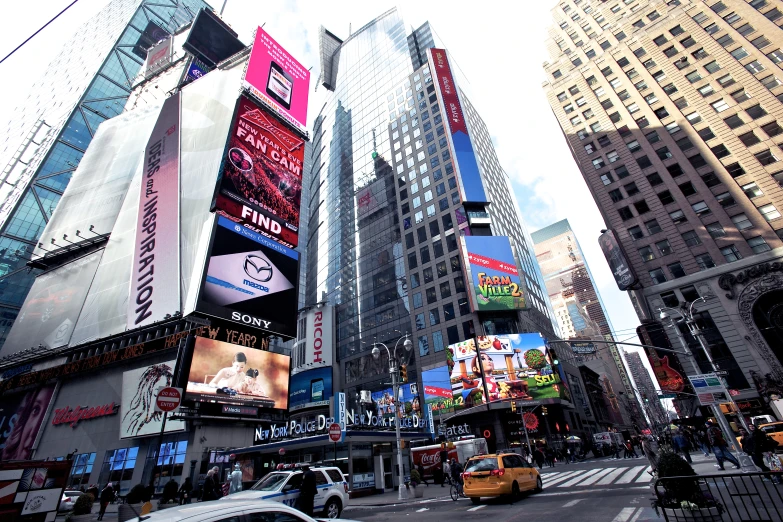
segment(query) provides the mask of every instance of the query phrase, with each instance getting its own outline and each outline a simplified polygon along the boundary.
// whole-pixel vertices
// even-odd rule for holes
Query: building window
[[[602,181],[604,185],[608,185],[612,183],[614,181],[611,175],[611,173],[606,173],[599,176]]]
[[[746,184],[741,187],[746,196],[750,199],[763,195],[762,191],[755,182],[751,182]]]
[[[684,173],[681,166],[677,163],[672,164],[666,167],[668,171],[672,178],[674,178],[678,177]]]
[[[721,238],[719,237],[723,237],[727,234],[724,229],[720,223],[717,222],[706,225],[705,227],[710,236],[714,239]]]
[[[719,113],[731,108],[725,100],[721,99],[714,102],[710,104],[713,109],[717,112]]]
[[[707,187],[713,187],[719,185],[722,181],[712,172],[706,172],[708,173],[701,174],[700,177]]]
[[[436,308],[429,310],[429,315],[430,325],[433,326],[440,324],[440,317],[439,310]]]
[[[673,251],[668,240],[666,239],[655,243],[656,248],[660,251],[661,256],[665,256],[671,254]]]
[[[686,274],[682,266],[679,262],[677,262],[666,266],[674,279],[680,278],[685,276]]]
[[[724,88],[728,87],[736,82],[730,74],[727,74],[717,79],[718,83]]]
[[[724,257],[727,262],[733,262],[743,258],[738,249],[733,244],[728,246],[720,249],[720,250]]]
[[[686,223],[687,219],[682,210],[675,210],[677,211],[670,212],[669,215],[675,225]]]
[[[630,197],[639,193],[640,192],[635,183],[632,182],[623,186],[625,190],[627,195]]]
[[[433,345],[433,349],[435,353],[439,352],[444,350],[444,345],[442,333],[441,331],[436,331],[432,333]]]
[[[93,467],[95,461],[96,453],[86,453],[78,454],[73,457],[73,463],[71,468],[69,481],[68,485],[77,487],[88,483]],[[137,451],[139,448],[133,448]]]
[[[770,90],[782,84],[782,83],[775,75],[770,75],[763,78],[759,79],[760,83]]]
[[[751,146],[762,141],[754,134],[753,130],[745,133],[738,136],[741,142],[746,146]]]
[[[150,452],[147,457],[147,469],[152,468],[152,477],[159,477],[155,484],[155,493],[161,493],[166,482],[170,480],[178,480],[182,476],[186,453],[188,444],[187,440],[173,442],[165,442],[159,445],[159,451],[156,456],[155,446],[150,448]],[[153,467],[149,465],[154,463]]]
[[[724,144],[719,144],[711,148],[711,150],[715,156],[719,159],[727,156],[731,154]]]
[[[743,230],[752,227],[752,224],[745,213],[743,213],[730,217],[735,226],[739,230]]]
[[[780,213],[773,204],[769,204],[758,207],[759,210],[763,216],[768,222],[777,219],[781,217]]]
[[[706,165],[708,164],[701,154],[695,154],[695,155],[688,157],[689,162],[691,163],[693,167],[697,169]]]
[[[778,161],[780,161],[770,149],[766,149],[761,151],[754,154],[754,157],[758,160],[761,165],[769,165]]]
[[[619,157],[618,153],[614,150],[611,151],[607,153],[607,158],[610,163],[614,163],[614,162],[618,161]]]
[[[653,165],[650,159],[645,155],[642,156],[641,156],[636,159],[637,163],[641,169],[645,169]]]
[[[678,186],[682,193],[687,197],[688,197],[697,193],[696,189],[690,181],[685,182],[679,185]]]
[[[642,238],[643,237],[643,233],[641,227],[637,226],[634,226],[628,229],[628,231],[629,236],[634,240],[637,240]]]
[[[650,278],[652,279],[653,284],[661,284],[666,282],[666,277],[662,269],[658,268],[653,270],[649,271]]]
[[[673,157],[672,153],[670,152],[668,148],[664,146],[664,147],[655,150],[658,157],[662,160],[665,160],[670,158]]]
[[[666,205],[674,203],[674,199],[670,191],[669,190],[665,190],[657,194],[659,199],[663,205]]]
[[[736,204],[735,199],[731,196],[729,192],[724,192],[715,196],[718,202],[724,207],[728,207]]]
[[[704,201],[699,201],[691,205],[694,212],[699,216],[703,216],[707,215],[711,213],[710,209]]]
[[[698,112],[694,112],[687,115],[686,114],[686,118],[691,124],[695,125],[703,120]]]
[[[656,186],[662,183],[663,183],[663,181],[659,174],[655,172],[651,174],[646,176],[647,179],[651,186]]]
[[[644,246],[646,247],[643,247],[638,250],[639,254],[644,262],[647,262],[652,260],[656,258],[655,257],[654,254],[652,250],[649,246]]]
[[[642,215],[650,211],[650,209],[648,205],[645,200],[641,200],[634,203],[633,204],[639,215]]]
[[[754,253],[759,254],[771,250],[771,248],[761,236],[757,236],[752,238],[748,238],[747,241],[748,244],[751,248]]]
[[[750,107],[745,108],[745,112],[753,119],[758,119],[768,114],[766,110],[761,107],[759,103],[755,105]]]
[[[759,126],[769,137],[773,137],[783,133],[783,129],[776,121],[772,121],[772,122]]]
[[[684,76],[690,83],[694,83],[698,81],[702,78],[701,74],[697,71],[693,71]]]
[[[728,165],[725,167],[728,173],[734,178],[736,178],[744,174],[745,172],[741,166],[738,162]]]
[[[622,220],[626,221],[633,218],[633,214],[631,210],[627,207],[623,207],[619,209],[618,208],[618,213]]]
[[[700,239],[698,235],[695,231],[687,231],[681,234],[681,235],[686,245],[691,247],[701,244]]]
[[[716,266],[711,257],[708,253],[706,253],[695,256],[695,258],[700,270],[705,270]]]
[[[622,179],[628,176],[629,174],[628,170],[627,169],[624,165],[621,165],[614,169],[614,172],[618,179]]]
[[[758,60],[754,60],[749,63],[745,65],[746,70],[754,74],[757,73],[761,72],[765,70],[765,68]]]
[[[604,159],[600,157],[593,160],[592,159],[592,163],[595,169],[598,170],[602,168],[606,165]]]
[[[461,316],[467,315],[471,313],[467,298],[460,298],[458,301],[458,306],[460,313]]]
[[[653,42],[659,47],[668,41],[665,35],[661,35],[653,39]]]
[[[112,450],[106,452],[99,480],[99,484],[104,484],[108,482],[119,483],[120,487],[120,495],[125,495],[130,490],[132,477],[138,455],[138,447],[132,447]]]

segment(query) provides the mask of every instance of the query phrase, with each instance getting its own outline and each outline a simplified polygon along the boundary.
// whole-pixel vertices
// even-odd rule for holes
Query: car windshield
[[[465,471],[469,472],[490,471],[498,469],[498,463],[497,458],[483,458],[471,460],[468,463]]]
[[[278,489],[285,481],[289,474],[283,473],[271,473],[255,484],[251,489],[257,491],[273,491]]]

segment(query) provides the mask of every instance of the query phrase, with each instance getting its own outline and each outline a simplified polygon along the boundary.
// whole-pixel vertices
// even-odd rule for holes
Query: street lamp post
[[[375,342],[372,351],[373,358],[377,360],[381,353],[378,347],[380,345],[386,350],[389,357],[389,372],[392,378],[393,390],[393,394],[395,402],[395,411],[394,420],[396,432],[397,453],[398,475],[399,486],[398,489],[398,500],[402,501],[407,499],[407,491],[404,485],[404,474],[401,443],[401,435],[399,419],[399,406],[398,408],[400,382],[399,381],[399,364],[397,351],[401,340],[405,340],[402,345],[405,352],[410,352],[412,348],[412,344],[407,333],[404,336],[399,338],[395,344],[393,354],[385,344],[381,342]]]
[[[683,349],[686,353],[693,360],[694,366],[698,369],[698,364],[694,355],[690,350],[684,337],[678,326],[674,323],[684,322],[688,327],[692,335],[696,338],[705,354],[713,370],[724,385],[727,386],[722,376],[718,375],[719,369],[714,362],[701,331],[695,321],[693,314],[693,307],[699,301],[706,301],[704,297],[700,297],[691,303],[687,308],[675,309],[666,307],[659,309],[661,322],[669,319],[677,337]],[[720,409],[719,405],[713,404],[712,409],[715,416],[725,433],[729,435],[733,433],[725,417]],[[748,431],[748,427],[732,396],[728,392],[728,398],[734,409],[737,413],[737,417],[745,430]],[[729,437],[731,446],[734,451],[739,451],[734,437]],[[679,315],[680,319],[675,321],[674,318],[666,311],[673,311]]]

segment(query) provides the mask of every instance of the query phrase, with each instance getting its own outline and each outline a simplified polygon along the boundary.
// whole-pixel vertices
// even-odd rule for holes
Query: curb
[[[358,508],[367,507],[385,507],[398,505],[402,505],[411,503],[416,504],[426,503],[436,501],[445,500],[449,500],[452,498],[449,496],[445,496],[441,497],[437,497],[425,499],[420,500],[415,502],[401,502],[397,499],[390,503],[377,503],[369,504],[365,503],[356,505],[350,504],[344,508],[346,509]]]

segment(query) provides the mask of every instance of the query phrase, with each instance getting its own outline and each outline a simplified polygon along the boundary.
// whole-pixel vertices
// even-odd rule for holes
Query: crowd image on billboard
[[[288,409],[290,356],[248,348],[197,336],[185,394],[186,398],[197,401],[281,409]]]
[[[385,418],[393,418],[396,412],[399,418],[407,417],[413,415],[422,416],[422,409],[416,383],[409,384],[401,385],[399,389],[398,397],[394,397],[393,389],[389,388],[379,391],[373,392],[371,395],[377,416]]]
[[[446,365],[422,372],[425,404],[432,404],[433,411],[450,412],[495,401],[512,400],[520,401],[559,398],[570,400],[570,393],[559,366],[554,364],[554,353],[538,333],[478,336],[478,349],[473,339],[450,345],[446,351]]]
[[[266,110],[245,96],[241,96],[223,161],[216,199],[216,209],[251,228],[288,246],[296,246],[300,212],[304,155],[304,141],[290,131]]]

